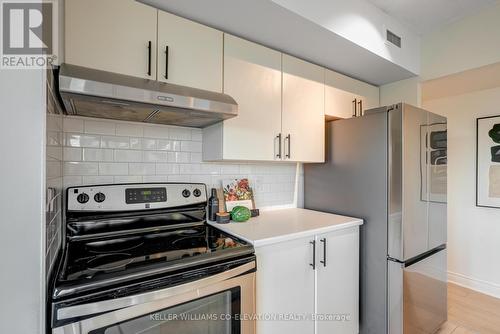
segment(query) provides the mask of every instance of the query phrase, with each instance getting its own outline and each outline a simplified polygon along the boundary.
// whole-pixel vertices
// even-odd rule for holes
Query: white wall
[[[64,162],[63,175],[64,187],[87,184],[139,182],[203,182],[209,187],[221,188],[221,181],[234,178],[248,177],[254,190],[255,201],[258,208],[277,206],[294,206],[296,202],[296,163],[202,163],[202,131],[198,129],[170,126],[77,117],[63,117],[63,138],[57,138],[58,132],[49,131],[48,136],[56,146],[58,141],[64,142],[63,157]]]
[[[427,80],[498,62],[500,61],[500,44],[499,40],[500,26],[500,2],[497,5],[486,8],[477,13],[446,26],[445,27],[422,38],[422,66],[421,75],[424,80]]]
[[[0,166],[1,183],[0,192],[0,251],[2,255],[0,263],[0,333],[18,334],[35,333],[43,333],[45,321],[44,311],[45,285],[45,223],[44,219],[45,163],[45,72],[40,70],[0,70],[0,150],[2,162]]]
[[[420,107],[421,103],[421,97],[420,78],[418,77],[408,79],[399,81],[392,83],[386,85],[380,86],[380,105],[385,106],[402,102],[410,104],[415,106]]]
[[[475,177],[476,151],[476,117],[500,115],[500,88],[496,88],[478,92],[427,101],[423,103],[424,108],[448,117],[448,240],[448,268],[450,281],[493,295],[500,298],[500,209],[495,209],[476,207],[475,203],[476,185]]]
[[[388,15],[372,4],[364,0],[318,0],[314,1],[292,0],[271,0],[274,2],[312,21],[362,47],[416,74],[420,74],[420,37],[395,19]],[[398,48],[391,44],[386,44],[386,28],[402,38],[402,47]]]

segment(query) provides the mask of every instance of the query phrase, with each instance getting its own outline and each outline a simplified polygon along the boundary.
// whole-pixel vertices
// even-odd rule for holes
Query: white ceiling
[[[365,0],[370,2],[388,14],[404,23],[415,32],[423,35],[474,12],[477,11],[483,7],[497,3],[497,0]]]

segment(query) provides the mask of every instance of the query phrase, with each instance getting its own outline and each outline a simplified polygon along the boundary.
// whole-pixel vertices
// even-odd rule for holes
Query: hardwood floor
[[[443,326],[437,334],[500,334],[500,299],[492,297],[449,283],[448,286],[448,321]]]

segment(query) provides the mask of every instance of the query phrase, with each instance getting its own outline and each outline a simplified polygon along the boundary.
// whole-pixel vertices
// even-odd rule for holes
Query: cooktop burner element
[[[124,253],[114,253],[112,254],[105,254],[99,255],[93,258],[87,262],[88,269],[92,271],[108,271],[116,269],[122,268],[134,260],[130,259],[130,254]]]
[[[117,239],[105,241],[90,242],[85,245],[90,253],[105,254],[121,252],[127,251],[142,246],[145,242],[140,238],[132,238],[128,239]]]

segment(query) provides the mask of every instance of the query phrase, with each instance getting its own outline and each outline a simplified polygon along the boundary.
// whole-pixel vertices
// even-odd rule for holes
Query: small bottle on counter
[[[219,211],[219,201],[217,195],[217,191],[214,187],[211,190],[211,195],[208,201],[208,219],[211,221],[216,221],[216,215]]]

